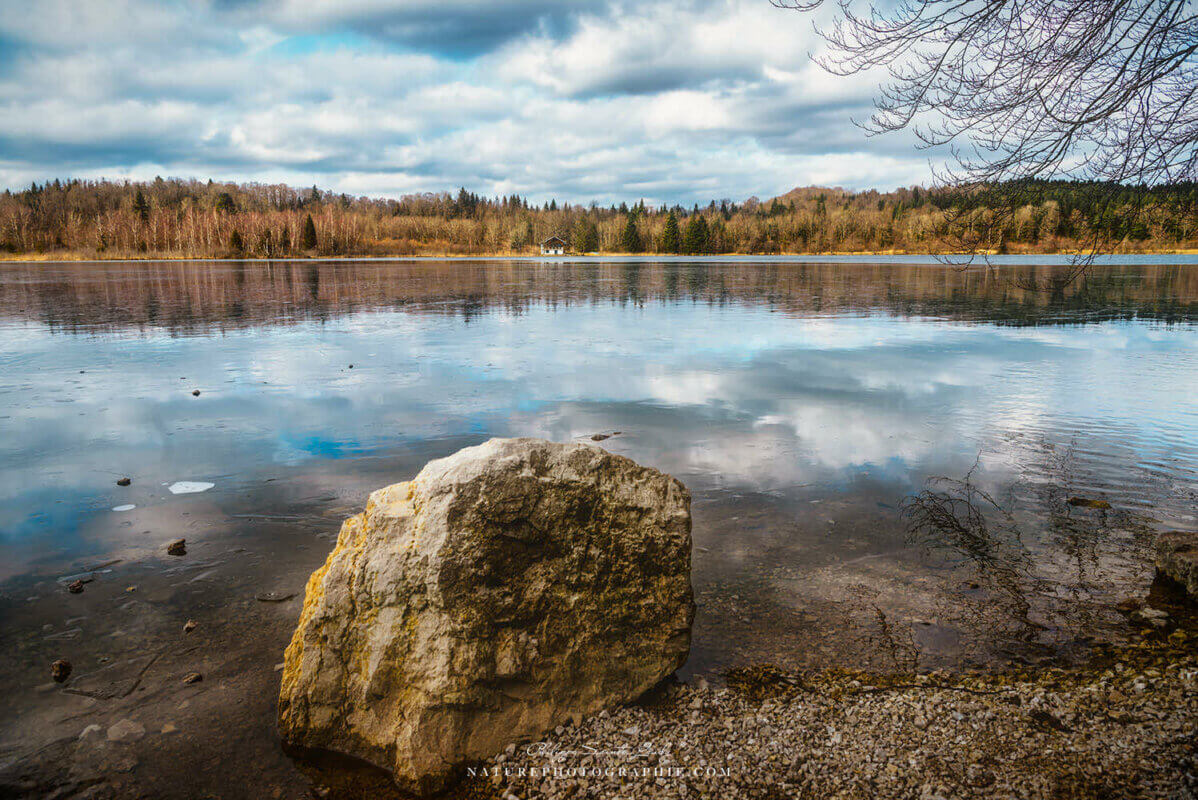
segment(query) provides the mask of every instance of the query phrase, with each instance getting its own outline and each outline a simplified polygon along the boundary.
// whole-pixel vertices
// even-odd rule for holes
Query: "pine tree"
[[[619,249],[624,252],[631,253],[639,253],[642,249],[642,241],[633,216],[629,215],[626,219],[626,223],[621,233],[620,240]]]
[[[667,217],[662,235],[660,246],[660,251],[664,253],[678,253],[680,249],[680,236],[678,222],[674,211],[670,211]]]
[[[599,248],[597,226],[593,222],[581,217],[575,227],[574,236],[574,251],[582,253],[596,252]]]
[[[708,244],[708,227],[704,218],[701,214],[694,214],[687,223],[683,245],[683,252],[689,254],[700,254],[706,252]]]
[[[140,187],[136,193],[133,205],[134,210],[142,221],[145,222],[149,221],[150,207]]]
[[[305,221],[301,241],[301,249],[306,250],[312,250],[316,248],[318,243],[316,230],[312,216],[308,214]]]
[[[244,250],[244,242],[238,230],[234,229],[230,237],[229,244],[230,250],[237,254],[241,254]]]

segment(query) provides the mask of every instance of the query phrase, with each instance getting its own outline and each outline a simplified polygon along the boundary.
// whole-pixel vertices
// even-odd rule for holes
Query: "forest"
[[[807,187],[767,200],[713,201],[703,206],[649,206],[643,200],[607,206],[550,201],[537,205],[520,196],[482,197],[469,191],[415,194],[395,199],[368,198],[291,186],[158,178],[152,181],[56,180],[0,194],[0,257],[105,259],[246,257],[251,258],[430,255],[536,254],[539,241],[557,234],[577,253],[717,254],[959,253],[962,230],[978,227],[989,231],[985,250],[1003,253],[1075,252],[1100,244],[1118,252],[1168,252],[1198,249],[1198,184],[1133,187],[1055,181],[969,191],[915,187],[886,192]]]

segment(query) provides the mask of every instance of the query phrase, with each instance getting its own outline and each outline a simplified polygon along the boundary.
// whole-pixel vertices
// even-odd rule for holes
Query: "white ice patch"
[[[117,512],[123,512],[132,510],[136,508],[136,506],[132,504],[124,504],[112,508],[112,511]]]
[[[214,487],[214,483],[190,481],[179,481],[169,486],[169,491],[173,494],[183,494],[204,492]]]

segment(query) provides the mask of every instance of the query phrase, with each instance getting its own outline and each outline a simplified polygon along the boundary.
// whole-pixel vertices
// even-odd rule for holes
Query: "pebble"
[[[180,538],[167,543],[166,547],[166,551],[169,555],[178,556],[186,555],[186,539]]]

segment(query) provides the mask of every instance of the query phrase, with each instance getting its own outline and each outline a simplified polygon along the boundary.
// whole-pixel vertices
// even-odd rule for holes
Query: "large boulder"
[[[413,480],[374,491],[364,512],[345,520],[334,551],[310,579],[298,627],[286,652],[279,706],[279,728],[288,744],[345,753],[389,769],[402,789],[424,795],[444,788],[467,763],[491,756],[513,742],[532,740],[559,724],[638,698],[683,664],[688,657],[694,609],[690,579],[691,525],[688,491],[678,480],[592,445],[552,443],[533,439],[495,439],[428,464]]]
[[[1165,576],[1182,587],[1190,597],[1198,599],[1198,532],[1168,532],[1160,535],[1157,539],[1155,565],[1159,573]]]

